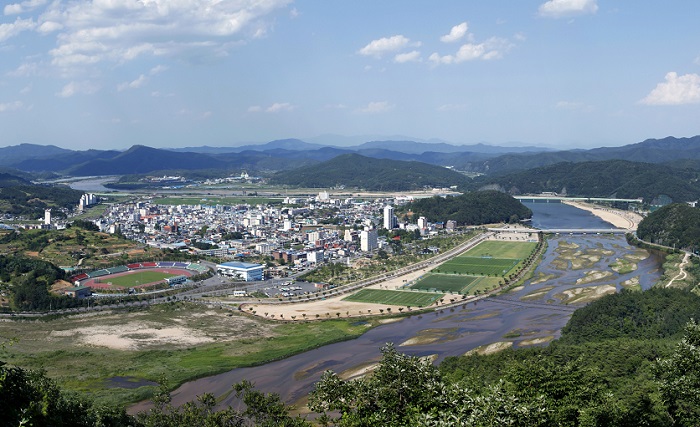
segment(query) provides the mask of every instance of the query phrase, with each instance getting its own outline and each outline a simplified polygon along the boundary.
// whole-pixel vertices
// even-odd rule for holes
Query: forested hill
[[[695,208],[683,203],[675,203],[663,207],[650,214],[641,221],[637,230],[637,236],[641,239],[650,242],[682,249],[690,250],[697,253],[700,249],[700,208]]]
[[[270,179],[270,183],[315,188],[322,188],[343,186],[375,191],[401,191],[440,187],[448,187],[456,185],[463,185],[468,179],[463,175],[446,168],[413,161],[403,161],[371,158],[355,154],[345,154],[315,165],[278,173]]]
[[[470,184],[471,189],[480,188],[489,185],[494,185],[511,194],[537,194],[543,192],[554,192],[569,196],[592,197],[643,198],[645,202],[650,203],[661,195],[666,195],[676,202],[697,200],[700,196],[700,188],[695,184],[699,173],[694,170],[673,169],[662,165],[621,160],[608,160],[591,162],[575,163],[565,162],[514,173],[498,177],[481,177]]]
[[[517,200],[506,194],[496,191],[479,191],[456,196],[441,197],[437,196],[430,198],[420,199],[405,205],[400,210],[404,213],[411,211],[418,216],[424,216],[431,222],[454,220],[460,225],[477,225],[504,222],[513,222],[532,217],[532,211]]]
[[[0,213],[8,213],[14,215],[23,215],[41,217],[45,208],[69,207],[77,205],[83,192],[71,189],[65,186],[59,185],[54,186],[34,184],[22,178],[8,174],[2,173],[0,176]]]

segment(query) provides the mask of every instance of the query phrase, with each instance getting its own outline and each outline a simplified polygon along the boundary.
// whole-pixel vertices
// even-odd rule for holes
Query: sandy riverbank
[[[633,212],[614,209],[584,202],[570,201],[563,201],[561,202],[571,206],[588,211],[605,221],[614,225],[615,227],[632,231],[636,230],[639,223],[642,219],[642,216]]]

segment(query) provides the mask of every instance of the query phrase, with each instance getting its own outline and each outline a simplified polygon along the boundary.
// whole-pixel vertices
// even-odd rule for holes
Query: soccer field
[[[358,302],[372,303],[403,306],[420,307],[427,307],[445,295],[441,293],[416,292],[404,291],[399,291],[375,289],[362,289],[356,293],[345,298],[343,300],[347,301]]]
[[[483,241],[478,245],[463,254],[462,256],[473,257],[480,257],[489,256],[493,258],[518,259],[526,258],[536,247],[536,242],[518,242],[496,241]]]
[[[514,259],[460,256],[444,263],[432,271],[437,273],[474,275],[483,276],[495,275],[500,276],[506,275],[520,260]]]
[[[416,283],[409,287],[413,289],[440,291],[444,292],[463,293],[463,290],[471,285],[481,277],[445,274],[427,274]]]
[[[111,283],[111,286],[118,288],[130,288],[149,283],[158,282],[165,279],[165,278],[177,276],[179,274],[168,273],[152,270],[146,270],[142,271],[138,271],[131,274],[120,276],[108,276],[99,278],[101,284],[107,284]]]

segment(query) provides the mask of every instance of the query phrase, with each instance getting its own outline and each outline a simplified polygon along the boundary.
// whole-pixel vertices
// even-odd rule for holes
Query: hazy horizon
[[[658,1],[613,3],[595,0],[447,1],[436,4],[428,0],[371,2],[366,0],[342,3],[298,0],[244,0],[233,2],[211,0],[155,1],[68,1],[28,0],[4,5],[0,19],[0,46],[4,57],[0,72],[0,124],[3,130],[2,147],[28,143],[78,149],[124,149],[137,144],[160,148],[236,146],[288,138],[313,139],[325,135],[340,135],[349,140],[358,135],[390,136],[405,135],[412,140],[443,140],[455,145],[534,146],[552,149],[588,148],[626,145],[648,139],[700,135],[700,52],[695,43],[700,33],[694,17],[700,14],[700,3],[685,0],[669,6]]]

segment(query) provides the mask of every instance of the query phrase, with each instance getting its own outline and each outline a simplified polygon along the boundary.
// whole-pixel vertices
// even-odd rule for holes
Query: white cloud
[[[292,104],[288,103],[275,103],[266,109],[266,112],[272,113],[284,111],[290,111],[294,109],[295,108]]]
[[[274,113],[286,111],[292,111],[297,107],[289,103],[274,103],[267,107],[257,106],[259,105],[249,107],[247,112],[256,113],[263,112],[270,113]]]
[[[31,92],[33,88],[32,84],[30,83],[20,90],[19,94],[26,94]]]
[[[19,110],[23,108],[23,103],[20,101],[14,101],[16,102],[4,103],[0,103],[0,113]]]
[[[141,87],[146,83],[148,79],[145,75],[141,74],[138,78],[130,82],[125,82],[118,85],[118,91],[123,91],[129,89],[136,89]]]
[[[96,0],[92,1],[52,1],[33,22],[29,20],[0,25],[0,41],[15,35],[22,29],[34,28],[41,34],[54,33],[56,37],[55,48],[49,52],[54,66],[76,72],[85,71],[85,66],[103,62],[124,63],[143,56],[157,57],[172,56],[187,62],[206,61],[227,55],[232,48],[247,40],[265,35],[272,22],[269,15],[289,4],[292,0],[243,0],[231,1],[209,0],[147,1],[125,0]],[[5,10],[11,11],[23,10],[43,4],[46,0],[29,0]]]
[[[66,98],[71,97],[78,94],[83,94],[88,95],[96,93],[99,90],[99,86],[92,82],[88,81],[78,82],[72,81],[64,86],[60,92],[55,95]]]
[[[416,62],[421,60],[420,56],[420,52],[416,50],[410,52],[398,54],[394,57],[394,62],[400,63],[411,62]]]
[[[46,0],[28,0],[21,3],[9,4],[4,7],[4,15],[11,15],[18,14],[30,11],[42,5],[46,4]]]
[[[643,99],[640,102],[647,105],[678,105],[696,103],[700,103],[700,75],[696,74],[687,74],[678,76],[676,72],[668,72],[665,77],[665,82],[660,83]]]
[[[466,35],[468,28],[467,22],[464,22],[457,25],[453,26],[449,34],[443,36],[439,39],[445,43],[451,43],[459,40]]]
[[[0,43],[20,34],[21,32],[25,31],[32,30],[36,27],[36,23],[31,19],[22,19],[18,18],[12,23],[6,23],[0,24]]]
[[[489,60],[502,58],[503,54],[513,47],[512,43],[505,39],[493,37],[482,43],[467,43],[461,46],[455,54],[442,55],[435,53],[430,55],[429,60],[435,65],[445,64],[445,65],[477,60]]]
[[[568,17],[576,15],[589,14],[594,14],[598,11],[597,0],[550,0],[540,5],[538,11],[540,16],[555,18]]]
[[[168,70],[168,67],[163,65],[157,65],[150,70],[149,73],[152,76],[154,76]]]
[[[370,102],[367,106],[359,108],[357,111],[361,113],[366,113],[371,114],[388,112],[394,108],[394,105],[390,104],[386,101],[378,101],[376,102]]]
[[[390,37],[382,38],[372,41],[357,52],[360,54],[367,56],[372,56],[380,59],[385,54],[397,51],[409,46],[410,41],[411,40],[402,35],[395,35]],[[414,42],[414,46],[420,45],[420,43],[416,44]]]

